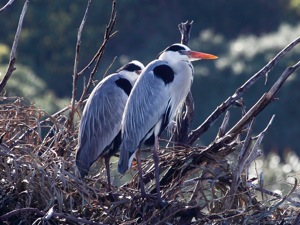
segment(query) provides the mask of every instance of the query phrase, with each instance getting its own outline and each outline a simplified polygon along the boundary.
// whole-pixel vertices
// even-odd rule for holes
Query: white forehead
[[[132,60],[131,62],[128,62],[134,64],[138,66],[142,69],[144,69],[144,65],[140,62],[136,60]]]
[[[188,57],[180,53],[180,51],[185,50],[189,51],[190,49],[190,48],[183,44],[177,43],[174,44],[168,47],[160,54],[159,59],[160,59],[168,61],[173,61],[177,59],[186,58]]]
[[[180,43],[176,43],[168,47],[169,48],[172,46],[178,46],[184,48],[185,50],[189,50],[191,49],[187,46],[183,44]]]

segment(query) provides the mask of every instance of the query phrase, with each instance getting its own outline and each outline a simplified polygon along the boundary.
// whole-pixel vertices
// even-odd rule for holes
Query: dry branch
[[[106,193],[106,179],[102,170],[96,176],[87,178],[83,180],[75,175],[74,153],[77,143],[77,133],[67,128],[66,119],[61,113],[70,108],[63,109],[52,116],[47,114],[24,99],[2,97],[3,104],[0,104],[0,125],[3,129],[0,139],[0,211],[0,222],[7,223],[19,223],[23,221],[40,223],[97,224],[238,224],[274,224],[279,221],[283,224],[297,223],[299,219],[299,209],[292,207],[300,205],[291,195],[297,187],[297,180],[288,195],[280,195],[263,188],[263,175],[259,186],[254,184],[254,180],[247,180],[247,171],[251,162],[259,155],[259,145],[273,119],[258,136],[252,138],[252,130],[256,116],[273,101],[274,97],[288,77],[298,69],[300,62],[291,67],[287,68],[275,83],[249,111],[245,112],[242,102],[237,102],[256,80],[267,73],[282,57],[286,52],[282,52],[271,62],[241,87],[226,101],[221,106],[214,119],[218,117],[233,104],[239,104],[243,111],[241,119],[226,133],[229,119],[228,110],[214,142],[206,147],[191,147],[167,148],[159,150],[161,182],[163,196],[169,203],[163,208],[159,207],[155,200],[141,198],[138,188],[138,176],[134,176],[125,186],[115,188],[113,193]],[[81,72],[77,69],[80,41],[78,40],[73,73],[79,76],[95,63],[93,70],[89,78],[91,82],[106,44],[101,46],[91,62]],[[155,186],[151,182],[154,176],[153,163],[152,159],[144,159],[143,168],[147,172],[145,176],[147,191],[155,193]],[[104,43],[113,35],[112,30],[116,18],[113,2],[111,21],[107,27]],[[227,156],[236,150],[240,151],[237,157],[237,165],[230,163]],[[76,110],[84,101],[87,92],[83,92],[79,101],[73,103],[72,110]],[[298,39],[284,50],[288,51],[298,43]],[[41,135],[42,128],[50,130],[46,136]],[[258,199],[259,194],[267,196],[262,200]],[[191,112],[187,108],[184,119]],[[284,202],[292,203],[287,207],[283,206]],[[63,157],[58,156],[60,151],[64,151]],[[191,140],[198,137],[190,136]],[[213,121],[209,120],[209,127]],[[46,120],[41,119],[46,115]]]
[[[16,52],[23,24],[23,22],[27,9],[29,1],[30,0],[26,0],[25,2],[20,16],[18,25],[14,40],[10,54],[10,58],[7,70],[0,84],[0,93],[3,91],[10,77],[15,69],[14,66],[16,58]],[[14,1],[11,1],[6,4],[11,3]]]
[[[1,13],[7,9],[10,5],[12,5],[15,0],[10,0],[6,3],[8,4],[6,4],[1,8],[0,9],[0,13]]]
[[[78,56],[80,45],[80,40],[81,34],[85,21],[88,12],[88,8],[90,4],[91,0],[88,3],[86,11],[81,24],[80,28],[78,32],[78,37],[76,48],[76,53],[74,67],[73,82],[72,87],[73,85],[72,96],[71,109],[69,113],[69,116],[67,124],[68,127],[72,127],[74,114],[77,110],[77,109],[81,107],[91,86],[96,72],[105,50],[107,44],[109,40],[115,33],[113,32],[114,26],[116,22],[116,1],[114,0],[112,3],[112,9],[110,19],[106,28],[103,41],[100,47],[92,59],[87,65],[86,67],[79,72],[77,67],[78,63]],[[79,76],[81,75],[92,66],[93,62],[95,64],[92,71],[89,76],[88,82],[87,83],[84,87],[80,98],[76,105],[76,82]]]
[[[211,126],[220,116],[222,114],[238,100],[239,100],[244,93],[248,91],[253,84],[259,79],[266,75],[289,51],[297,45],[298,45],[300,41],[300,37],[298,38],[292,42],[281,51],[265,66],[258,72],[254,75],[240,87],[236,90],[234,94],[216,108],[212,114],[198,127],[192,131],[189,135],[187,143],[188,145],[192,145],[202,134],[208,130]]]
[[[270,89],[267,93],[263,94],[262,96],[250,109],[223,137],[218,139],[213,142],[206,148],[202,151],[214,151],[221,148],[224,145],[229,142],[230,142],[236,138],[242,131],[249,122],[254,118],[266,107],[274,100],[274,97],[288,77],[296,71],[300,66],[300,61],[293,66],[287,68],[278,79]],[[300,40],[300,38],[296,40]],[[222,104],[225,105],[225,103]]]
[[[28,214],[34,214],[39,217],[36,221],[41,220],[39,221],[44,221],[43,218],[47,213],[43,212],[36,208],[24,208],[20,209],[17,209],[5,214],[1,216],[0,217],[0,221],[4,222],[9,220],[13,217],[19,217],[28,216]],[[104,225],[106,224],[90,221],[85,219],[79,218],[74,217],[74,216],[62,214],[63,213],[57,213],[53,212],[52,219],[60,221],[62,218],[63,220],[61,221],[65,221],[69,223],[77,223],[75,224],[82,223],[92,225]]]
[[[178,126],[175,130],[174,137],[174,141],[178,144],[186,144],[192,121],[194,117],[194,104],[193,97],[191,91],[189,91],[188,95],[185,101],[185,112],[179,117],[181,117],[177,122]],[[190,38],[190,34],[193,22],[194,21],[187,21],[184,23],[180,23],[178,26],[179,30],[181,34],[181,43],[187,46]]]
[[[79,57],[81,40],[81,36],[87,17],[89,8],[92,1],[93,0],[89,0],[82,20],[79,28],[77,36],[77,40],[76,47],[74,64],[73,75],[72,90],[71,107],[69,115],[69,120],[67,125],[68,125],[70,128],[73,122],[73,118],[75,113],[76,108],[75,110],[77,87],[76,89],[78,77],[78,69]]]
[[[230,179],[234,179],[234,183],[237,183],[241,175],[241,171],[245,171],[249,167],[251,162],[261,155],[259,150],[258,152],[258,147],[267,129],[270,125],[273,119],[272,118],[266,129],[262,132],[253,148],[249,150],[250,135],[253,124],[250,126],[250,122],[266,107],[272,102],[276,94],[289,76],[299,68],[300,61],[293,66],[287,68],[278,79],[268,92],[264,94],[248,112],[244,113],[241,119],[227,132],[223,136],[219,136],[208,146],[204,148],[186,148],[187,153],[184,158],[179,159],[178,154],[181,154],[177,151],[172,161],[167,157],[163,155],[159,155],[161,159],[167,158],[168,160],[165,161],[161,160],[160,167],[160,173],[163,174],[160,182],[161,186],[171,186],[173,190],[182,190],[180,188],[182,181],[188,178],[194,173],[196,165],[200,165],[206,162],[212,162],[214,161],[218,164],[224,164],[219,157],[225,157],[237,149],[235,148],[240,145],[240,141],[236,138],[248,130],[248,134],[244,142],[246,145],[241,156],[242,164],[237,174],[233,178],[234,174],[231,170],[229,178],[224,175],[218,179],[227,180],[228,184]],[[144,183],[147,183],[151,181],[154,173],[153,167],[151,167],[145,175]],[[255,78],[252,77],[247,83],[240,88],[244,90],[248,88],[249,82],[254,83]],[[230,196],[234,195],[236,187],[232,187],[232,190]],[[232,202],[226,202],[228,208],[231,208]],[[225,118],[225,121],[222,126],[225,126],[227,118]],[[151,192],[156,192],[155,187]],[[219,173],[213,172],[214,176]],[[166,194],[170,199],[170,194]],[[295,45],[294,41],[291,45]],[[200,189],[195,187],[195,190]],[[278,58],[275,59],[276,63]]]

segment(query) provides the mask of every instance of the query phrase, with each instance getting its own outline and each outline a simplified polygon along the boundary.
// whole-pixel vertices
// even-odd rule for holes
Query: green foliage
[[[9,55],[9,48],[7,46],[0,43],[0,64],[4,62],[4,61],[8,61]]]
[[[48,113],[53,113],[57,111],[67,105],[70,101],[66,98],[59,98],[51,91],[47,87],[45,82],[34,74],[32,70],[25,66],[20,65],[16,65],[16,70],[13,74],[8,82],[6,89],[7,96],[17,96],[24,97],[36,103],[37,106],[44,110]],[[0,78],[4,75],[6,69],[4,66],[0,66]]]
[[[290,0],[290,4],[289,2],[290,6],[290,8],[298,12],[299,14],[300,10],[300,0]]]

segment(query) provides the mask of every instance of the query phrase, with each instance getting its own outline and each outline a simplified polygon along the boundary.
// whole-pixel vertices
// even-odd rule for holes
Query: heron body
[[[132,61],[121,68],[115,73],[104,78],[94,89],[88,99],[83,111],[82,117],[80,122],[78,140],[78,148],[76,154],[76,164],[81,176],[83,177],[87,175],[90,167],[99,157],[103,157],[106,165],[108,182],[108,186],[110,189],[110,178],[109,161],[112,155],[118,151],[121,141],[121,120],[125,105],[132,88],[138,76],[138,72],[144,68],[143,64],[137,61]]]
[[[173,44],[167,48],[160,54],[158,59],[150,62],[142,72],[133,88],[126,104],[122,120],[121,128],[122,134],[122,141],[120,149],[120,156],[118,166],[118,171],[123,174],[128,170],[136,152],[138,167],[140,163],[139,154],[139,147],[144,144],[154,144],[154,160],[156,171],[156,180],[158,200],[160,201],[159,182],[158,159],[157,151],[158,145],[158,137],[173,119],[180,113],[185,100],[190,90],[193,79],[194,70],[191,61],[202,59],[212,59],[217,57],[212,55],[198,52],[191,51],[187,46],[180,44]],[[142,194],[145,194],[143,184],[141,180],[141,188]],[[140,178],[142,181],[142,175],[141,167],[139,167]]]

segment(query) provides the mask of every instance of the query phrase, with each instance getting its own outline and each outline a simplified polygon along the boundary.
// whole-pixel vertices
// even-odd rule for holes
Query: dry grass
[[[95,176],[83,180],[76,175],[74,157],[77,141],[77,129],[73,127],[74,118],[83,104],[109,38],[115,34],[113,28],[116,20],[115,1],[112,2],[112,11],[110,20],[106,28],[103,43],[89,63],[82,71],[78,71],[78,58],[81,34],[89,8],[89,0],[78,34],[74,67],[72,101],[70,107],[65,110],[68,116],[58,113],[51,116],[27,100],[19,97],[8,98],[1,96],[0,113],[0,222],[7,224],[270,224],[300,224],[299,201],[291,197],[298,187],[297,178],[285,196],[264,188],[264,176],[259,174],[255,177],[248,177],[249,166],[261,155],[259,146],[273,118],[262,132],[256,136],[251,133],[256,116],[273,101],[278,91],[289,76],[300,67],[300,62],[286,69],[273,85],[247,112],[244,108],[241,97],[258,79],[263,77],[295,46],[300,42],[300,37],[292,42],[240,87],[225,101],[196,129],[182,137],[190,146],[164,148],[159,151],[160,161],[160,183],[163,197],[167,202],[165,207],[160,207],[154,199],[144,199],[140,197],[138,177],[134,169],[124,178],[119,179],[122,183],[111,193],[107,193],[105,173],[101,172]],[[195,141],[226,111],[224,120],[215,139],[209,146],[193,147]],[[28,1],[25,1],[15,38],[8,67],[0,86],[2,92],[14,69],[15,53]],[[143,163],[145,175],[146,191],[155,195],[153,160],[148,156]],[[94,66],[80,99],[76,103],[76,80],[93,64]],[[229,116],[228,110],[233,104],[242,108],[242,117],[232,128],[227,131]],[[187,105],[187,117],[193,113]]]
[[[251,139],[251,144],[247,146],[247,139],[250,135],[249,130],[243,131],[240,136],[245,138],[236,139],[222,148],[210,148],[203,152],[206,147],[184,148],[166,148],[160,150],[161,183],[163,198],[169,202],[163,209],[153,200],[140,198],[138,187],[138,176],[134,177],[120,187],[115,187],[112,195],[106,192],[106,177],[101,174],[82,180],[76,176],[74,162],[74,151],[76,147],[77,132],[69,132],[65,125],[66,119],[62,116],[52,118],[23,98],[14,98],[2,98],[0,125],[1,129],[0,168],[0,221],[7,224],[76,224],[80,223],[87,224],[258,224],[297,224],[300,203],[290,198],[290,194],[298,187],[296,180],[288,195],[284,196],[265,189],[261,185],[263,177],[258,177],[249,181],[247,174],[247,170],[250,166],[247,160],[243,161],[241,155],[242,151],[254,160],[259,151],[255,143],[259,140],[259,136]],[[149,156],[144,162],[145,180],[148,192],[155,193],[152,160]]]

